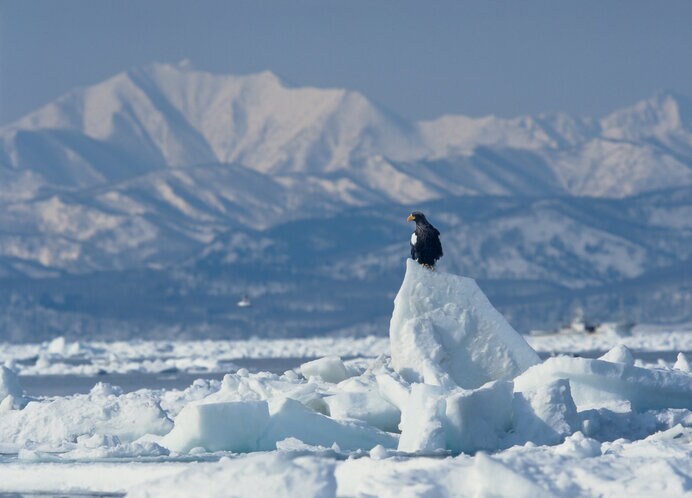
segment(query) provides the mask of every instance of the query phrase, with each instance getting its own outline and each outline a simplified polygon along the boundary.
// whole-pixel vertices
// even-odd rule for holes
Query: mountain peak
[[[604,136],[615,139],[628,140],[636,140],[646,137],[660,137],[672,133],[692,133],[692,101],[686,96],[667,90],[659,90],[650,98],[640,101],[629,107],[615,111],[601,120]]]
[[[189,79],[201,78],[208,80],[215,80],[222,81],[226,83],[233,82],[237,83],[242,82],[250,84],[256,84],[273,85],[279,87],[285,87],[286,85],[278,75],[268,69],[258,72],[239,75],[235,74],[219,73],[208,71],[195,67],[190,59],[183,59],[176,63],[156,62],[140,66],[136,66],[125,71],[125,74],[131,76],[140,76],[145,74],[161,83],[171,80],[182,79],[187,83]]]

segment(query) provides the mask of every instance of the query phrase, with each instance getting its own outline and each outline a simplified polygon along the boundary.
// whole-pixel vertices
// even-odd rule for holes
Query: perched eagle
[[[408,216],[407,221],[416,221],[416,227],[415,231],[411,236],[411,256],[413,260],[417,261],[424,266],[434,270],[435,262],[443,256],[442,246],[439,238],[440,232],[428,222],[424,214],[420,212],[414,211]]]

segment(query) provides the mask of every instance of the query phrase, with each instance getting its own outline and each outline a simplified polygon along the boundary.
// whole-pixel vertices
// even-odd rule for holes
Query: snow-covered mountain
[[[551,193],[620,197],[648,190],[692,184],[692,103],[686,97],[663,93],[601,119],[575,118],[562,114],[514,118],[447,116],[432,121],[410,123],[380,108],[355,91],[290,87],[270,72],[246,76],[214,75],[179,66],[158,64],[126,71],[96,85],[74,91],[0,130],[3,185],[0,199],[12,199],[42,188],[87,188],[107,185],[165,168],[182,168],[211,163],[236,163],[275,178],[292,188],[297,183],[307,183],[312,191],[329,194],[350,205],[366,204],[383,197],[400,202],[431,200],[452,193],[529,193],[511,183],[511,176],[540,173]],[[404,165],[416,163],[415,172]]]
[[[213,75],[172,66],[155,64],[148,67],[129,70],[91,87],[75,90],[2,130],[5,162],[15,168],[38,170],[49,184],[86,187],[124,179],[164,167],[177,168],[208,163],[239,163],[262,173],[327,173],[348,167],[354,159],[382,154],[395,160],[422,156],[425,147],[419,142],[415,127],[378,109],[356,92],[307,88],[289,88],[270,72],[241,77]],[[59,171],[56,162],[63,166]]]
[[[616,111],[598,121],[587,118],[576,118],[563,114],[557,114],[507,119],[488,117],[475,119],[462,116],[448,116],[419,124],[426,141],[439,157],[462,155],[475,156],[479,147],[510,150],[512,154],[523,151],[535,154],[534,162],[549,165],[558,185],[564,192],[574,195],[606,197],[620,197],[658,189],[691,184],[692,180],[692,100],[684,96],[661,92],[626,109]]]
[[[189,283],[195,273],[208,269],[218,296],[242,291],[237,282],[263,296],[270,289],[313,288],[315,297],[339,284],[363,296],[360,309],[368,309],[369,289],[384,297],[383,287],[398,270],[408,237],[400,229],[400,213],[423,205],[445,231],[447,268],[491,282],[511,282],[521,294],[530,288],[557,289],[568,294],[634,280],[687,263],[692,202],[685,187],[692,186],[692,99],[666,91],[598,120],[557,113],[513,118],[449,116],[413,123],[384,110],[356,91],[292,87],[270,72],[244,76],[213,75],[181,65],[156,64],[128,70],[94,86],[77,89],[0,130],[0,279],[31,282],[36,289],[52,278],[48,295],[61,294],[59,282],[94,278],[131,272],[152,271],[171,288],[208,296]],[[345,328],[346,316],[331,317],[315,330]],[[289,298],[277,321],[285,324],[286,310],[304,306]],[[25,302],[10,292],[6,302]],[[509,287],[499,283],[498,300]],[[592,196],[603,200],[577,199],[569,196]]]

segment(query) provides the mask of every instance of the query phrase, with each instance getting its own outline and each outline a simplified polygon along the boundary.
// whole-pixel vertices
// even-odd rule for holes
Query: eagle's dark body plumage
[[[432,225],[427,220],[424,214],[420,212],[414,212],[408,217],[408,221],[416,221],[416,228],[411,237],[411,256],[414,260],[427,267],[434,268],[435,263],[443,256],[442,246],[439,238],[440,232]]]

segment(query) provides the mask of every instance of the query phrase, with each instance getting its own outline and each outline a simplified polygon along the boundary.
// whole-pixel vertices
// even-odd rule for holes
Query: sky
[[[360,91],[375,102],[408,119],[426,119],[448,114],[512,116],[554,111],[598,117],[652,95],[661,88],[692,96],[692,1],[524,0],[520,1],[298,0],[197,1],[179,0],[0,0],[0,126],[12,121],[76,87],[92,85],[132,66],[190,59],[194,67],[217,73],[244,74],[270,69],[291,85],[347,88]]]

